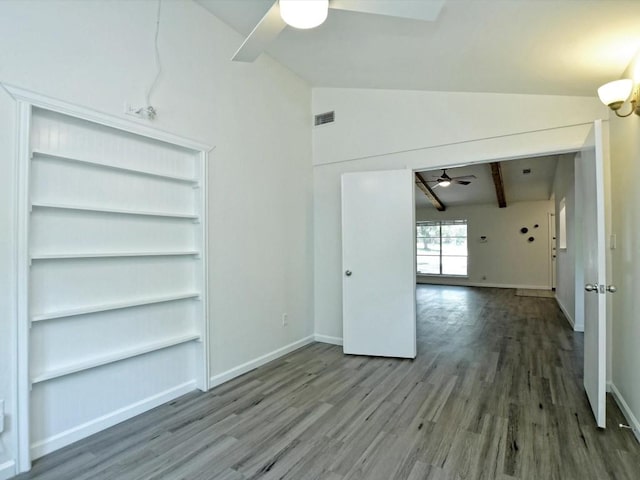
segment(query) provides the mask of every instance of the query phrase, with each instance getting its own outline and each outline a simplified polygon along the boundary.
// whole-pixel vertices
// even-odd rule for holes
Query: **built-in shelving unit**
[[[32,158],[39,158],[76,163],[93,167],[123,172],[129,174],[153,177],[196,185],[198,184],[198,180],[194,178],[180,176],[131,168],[122,166],[66,156],[61,155],[39,150],[33,150],[31,156]]]
[[[40,108],[24,102],[19,105],[20,118],[19,233],[20,290],[18,300],[20,359],[20,410],[23,414],[24,448],[40,456],[95,432],[95,425],[107,427],[195,388],[208,389],[207,258],[207,148],[162,132],[135,129],[139,126],[103,117],[92,120],[92,111],[72,116],[73,107],[51,110],[48,103]]]
[[[106,303],[99,305],[94,305],[78,308],[59,310],[46,313],[36,314],[31,317],[31,322],[36,322],[55,319],[77,316],[114,310],[124,309],[154,304],[199,298],[200,294],[196,292],[191,292],[186,294],[159,296],[154,298],[150,298],[121,302]]]
[[[31,383],[34,384],[65,376],[132,358],[138,356],[200,339],[200,335],[196,334],[190,334],[157,342],[107,355],[82,361],[75,364],[46,371],[31,378]]]

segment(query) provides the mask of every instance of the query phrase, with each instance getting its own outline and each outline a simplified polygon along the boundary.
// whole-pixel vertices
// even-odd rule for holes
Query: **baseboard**
[[[631,427],[636,440],[640,443],[640,423],[631,410],[629,406],[619,391],[616,387],[615,384],[611,383],[611,392],[614,399]]]
[[[15,466],[15,460],[10,460],[0,464],[0,480],[7,480],[12,477],[16,475]]]
[[[507,284],[479,282],[462,282],[450,281],[446,278],[417,277],[416,283],[421,284],[442,285],[453,286],[478,287],[496,288],[517,289],[542,290],[552,290],[550,286],[532,285]]]
[[[314,334],[314,340],[317,342],[343,346],[343,338],[341,337],[336,337],[319,334]]]
[[[250,361],[211,377],[209,381],[209,388],[213,388],[259,367],[282,356],[292,352],[314,341],[314,336],[308,336]]]
[[[557,303],[560,309],[563,313],[566,318],[574,331],[575,329],[575,321],[563,304],[559,298],[557,294],[556,293],[555,298]]]
[[[196,381],[193,380],[164,391],[140,401],[114,411],[58,434],[40,441],[33,443],[30,450],[32,459],[38,458],[98,432],[138,415],[196,389]]]

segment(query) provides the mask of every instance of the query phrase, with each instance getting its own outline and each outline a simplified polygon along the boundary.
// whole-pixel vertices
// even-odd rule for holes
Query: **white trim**
[[[15,466],[15,460],[11,460],[0,464],[0,480],[7,480],[12,477],[16,475]]]
[[[314,341],[314,336],[311,335],[294,342],[233,368],[221,373],[215,375],[210,378],[209,384],[209,388],[213,388],[259,367],[267,363],[294,351],[311,343]]]
[[[124,407],[55,435],[35,443],[30,446],[31,454],[34,459],[38,458],[105,429],[122,422],[147,411],[170,401],[196,389],[196,381],[190,381],[151,396],[143,400]]]
[[[197,380],[197,387],[202,391],[207,391],[210,387],[209,381],[210,373],[210,350],[211,346],[210,339],[209,305],[208,298],[209,257],[208,222],[208,171],[209,151],[201,151],[199,155],[200,159],[200,208],[199,212],[200,220],[198,227],[200,230],[199,238],[201,259],[200,266],[201,269],[199,282],[201,291],[200,302],[200,338],[202,343],[199,353],[200,373]]]
[[[631,410],[629,406],[620,392],[614,384],[610,382],[610,390],[614,399],[625,417],[633,429],[633,433],[637,441],[640,443],[640,422],[635,416]]]
[[[448,282],[449,278],[445,277],[435,277],[429,276],[428,279],[434,279],[434,281],[424,281],[425,277],[418,275],[417,278],[416,283],[420,284],[433,285],[459,286],[470,287],[481,287],[496,288],[517,289],[542,290],[552,291],[549,286],[533,285],[501,284],[497,283],[461,282]]]
[[[341,337],[337,337],[320,334],[316,333],[315,335],[314,333],[314,341],[322,343],[324,343],[342,346],[343,344],[343,338]]]
[[[16,258],[17,262],[16,275],[16,344],[17,355],[16,382],[18,398],[16,406],[16,432],[17,436],[16,451],[16,465],[18,473],[30,470],[31,466],[31,460],[29,451],[30,427],[30,400],[29,329],[30,325],[29,296],[29,245],[30,201],[29,196],[30,174],[30,135],[32,106],[28,103],[17,100],[17,153],[15,157],[16,167],[16,208],[17,212],[15,226],[17,234],[16,241]]]
[[[209,152],[216,147],[183,137],[127,119],[117,117],[75,104],[50,97],[11,85],[4,83],[0,83],[4,88],[15,100],[25,102],[37,107],[60,113],[132,133],[197,151]]]
[[[560,309],[563,313],[566,318],[574,331],[579,332],[584,332],[584,325],[576,324],[575,320],[570,314],[566,308],[561,301],[556,293],[555,298],[557,303]]]

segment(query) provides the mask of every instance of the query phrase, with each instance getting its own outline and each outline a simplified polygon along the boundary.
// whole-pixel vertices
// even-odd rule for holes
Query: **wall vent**
[[[531,170],[530,168],[526,168],[522,170],[523,175],[526,175],[531,174]]]
[[[314,125],[317,126],[335,122],[335,114],[334,110],[329,112],[323,113],[315,115],[314,120]]]

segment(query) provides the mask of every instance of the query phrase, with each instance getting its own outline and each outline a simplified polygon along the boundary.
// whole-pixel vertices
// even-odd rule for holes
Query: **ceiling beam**
[[[415,173],[416,180],[416,184],[421,191],[426,195],[429,200],[437,210],[441,211],[445,211],[446,207],[441,201],[435,193],[429,186],[427,182],[422,175],[418,172]]]
[[[501,166],[500,162],[491,162],[490,165],[497,198],[499,208],[503,208],[507,207],[503,180],[501,172]]]

